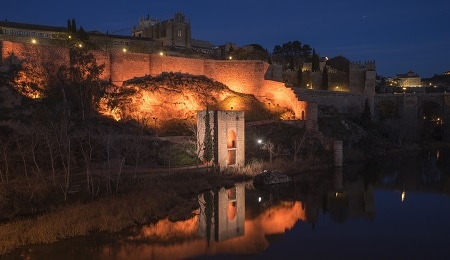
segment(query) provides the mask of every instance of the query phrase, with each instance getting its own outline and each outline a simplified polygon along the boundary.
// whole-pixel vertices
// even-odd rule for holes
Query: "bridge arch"
[[[398,111],[398,104],[390,100],[380,100],[376,105],[374,113],[375,114],[375,118],[381,121],[388,119],[393,119],[398,117],[399,116]]]
[[[426,140],[431,138],[440,140],[443,138],[444,120],[444,107],[439,103],[435,101],[428,100],[424,100],[419,109],[418,119],[419,123],[419,133],[422,140]]]

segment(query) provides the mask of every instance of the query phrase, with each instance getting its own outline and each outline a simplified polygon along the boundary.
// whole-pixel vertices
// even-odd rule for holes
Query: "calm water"
[[[251,182],[238,184],[233,188],[207,192],[198,196],[199,206],[192,218],[185,221],[173,222],[164,219],[155,224],[135,228],[117,235],[100,234],[68,240],[48,246],[36,246],[20,250],[14,257],[20,255],[34,259],[183,259],[231,258],[272,259],[282,257],[286,259],[450,259],[450,152],[443,150],[393,156],[393,160],[371,165],[351,165],[326,172],[318,172],[296,176],[293,185],[269,189],[254,188]]]

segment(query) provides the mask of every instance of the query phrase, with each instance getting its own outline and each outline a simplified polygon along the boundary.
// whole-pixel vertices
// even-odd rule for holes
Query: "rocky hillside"
[[[170,120],[185,120],[192,121],[196,119],[196,112],[200,110],[204,110],[208,104],[209,109],[233,110],[241,110],[245,111],[247,120],[260,120],[269,118],[269,113],[259,101],[252,95],[244,94],[233,91],[223,84],[212,80],[204,76],[196,76],[187,74],[175,73],[165,73],[156,77],[147,76],[126,81],[120,88],[110,91],[109,98],[104,100],[103,108],[101,112],[106,115],[113,116],[116,120],[131,119],[139,120],[146,119],[152,124],[158,125],[158,122],[164,122]]]

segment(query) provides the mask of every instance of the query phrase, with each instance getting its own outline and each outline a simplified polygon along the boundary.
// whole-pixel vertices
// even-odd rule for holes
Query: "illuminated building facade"
[[[397,74],[396,77],[396,81],[398,82],[398,86],[403,88],[414,87],[422,87],[421,79],[419,75],[411,71],[410,71],[405,74]]]

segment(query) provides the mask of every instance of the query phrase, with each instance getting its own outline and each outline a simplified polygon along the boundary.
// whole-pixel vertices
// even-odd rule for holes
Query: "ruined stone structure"
[[[232,167],[241,167],[245,165],[245,123],[244,112],[240,111],[229,110],[225,111],[209,111],[209,116],[212,136],[214,145],[213,146],[214,156],[213,161],[215,165],[221,168]],[[205,126],[206,111],[199,111],[197,114],[197,147],[200,158],[203,158],[204,139],[206,131]]]

